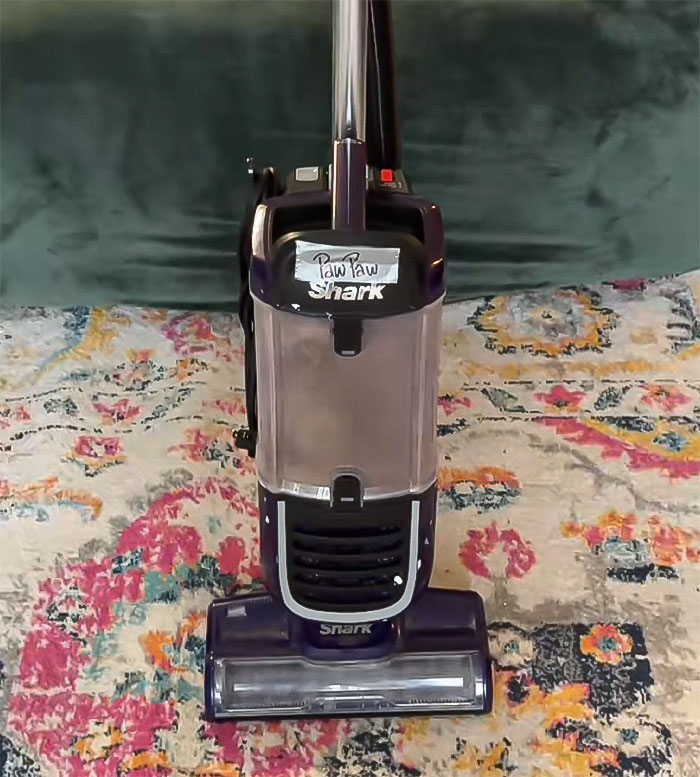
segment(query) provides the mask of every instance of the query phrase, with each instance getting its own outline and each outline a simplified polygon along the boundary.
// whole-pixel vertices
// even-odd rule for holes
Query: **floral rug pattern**
[[[0,776],[5,777],[528,777],[697,777],[700,761],[700,274],[683,277],[534,292],[457,304],[446,308],[439,416],[441,460],[436,585],[477,589],[486,601],[496,673],[495,709],[490,717],[211,725],[201,721],[205,609],[212,597],[259,584],[255,465],[233,446],[232,432],[245,421],[241,336],[234,316],[135,309],[7,310],[0,314]]]

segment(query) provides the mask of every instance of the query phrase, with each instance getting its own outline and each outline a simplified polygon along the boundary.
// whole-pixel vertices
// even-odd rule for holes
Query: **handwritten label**
[[[295,280],[311,283],[373,283],[394,284],[398,282],[399,259],[400,249],[396,248],[355,246],[349,247],[332,246],[304,241],[297,241],[296,247]]]

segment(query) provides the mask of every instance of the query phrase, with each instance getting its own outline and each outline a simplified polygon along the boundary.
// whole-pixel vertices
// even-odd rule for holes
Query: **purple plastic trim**
[[[444,259],[444,227],[441,212],[435,203],[415,195],[401,192],[368,192],[367,201],[379,205],[404,205],[420,212],[423,224],[424,242],[426,257],[425,283],[426,287],[425,304],[430,304],[443,296],[446,289],[446,263]],[[265,200],[265,219],[262,225],[262,243],[264,256],[253,256],[250,269],[251,277],[251,286],[257,298],[269,304],[274,304],[274,275],[272,265],[272,260],[275,253],[275,243],[273,239],[273,228],[276,212],[292,206],[299,209],[327,206],[330,215],[332,205],[330,191],[319,192],[299,192],[282,195]]]
[[[364,142],[348,137],[335,141],[333,155],[332,190],[332,229],[337,230],[363,231],[365,227],[366,195],[366,178],[367,156]]]

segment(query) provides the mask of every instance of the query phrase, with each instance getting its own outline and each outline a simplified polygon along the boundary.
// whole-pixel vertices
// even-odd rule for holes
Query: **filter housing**
[[[363,501],[424,492],[436,479],[437,456],[435,434],[442,298],[444,294],[443,227],[437,207],[409,194],[393,194],[370,204],[368,230],[359,232],[293,228],[295,211],[303,212],[308,220],[324,214],[322,202],[314,204],[314,196],[290,195],[270,199],[258,208],[254,221],[250,288],[254,303],[258,434],[257,460],[259,481],[270,491],[328,500],[336,477],[351,473],[361,481]]]
[[[435,481],[437,461],[435,441],[438,355],[442,304],[439,300],[417,311],[380,318],[362,319],[361,350],[353,356],[341,356],[334,350],[333,319],[289,313],[255,299],[256,353],[259,380],[258,403],[259,444],[257,454],[258,477],[262,485],[274,492],[329,500],[331,487],[338,475],[353,474],[362,483],[363,499],[370,500],[423,492]]]

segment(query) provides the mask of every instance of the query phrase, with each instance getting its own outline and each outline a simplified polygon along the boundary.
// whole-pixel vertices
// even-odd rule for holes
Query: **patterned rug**
[[[698,777],[700,759],[700,273],[695,276],[497,297],[453,306],[446,313],[439,426],[441,448],[439,539],[434,580],[439,586],[472,587],[485,596],[497,673],[494,714],[484,718],[339,721],[268,725],[208,725],[201,721],[205,607],[212,597],[259,579],[254,467],[232,447],[232,429],[244,422],[241,340],[234,316],[135,309],[12,310],[0,316],[0,774],[5,777],[433,777],[448,775],[483,777]]]

